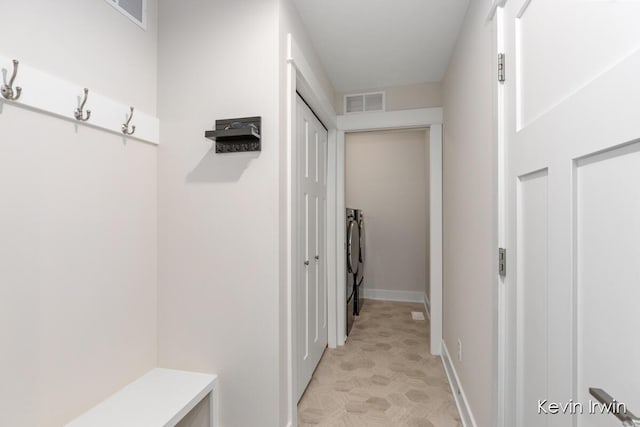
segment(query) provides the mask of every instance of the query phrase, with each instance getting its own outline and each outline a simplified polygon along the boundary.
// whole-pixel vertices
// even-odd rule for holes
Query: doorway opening
[[[338,128],[336,146],[336,192],[336,215],[338,224],[346,224],[347,203],[346,190],[346,142],[350,134],[377,132],[388,132],[415,131],[422,132],[425,146],[425,156],[428,160],[428,189],[425,182],[425,191],[428,195],[428,212],[425,219],[425,226],[429,231],[427,247],[428,259],[428,278],[423,283],[422,302],[427,304],[431,319],[430,326],[430,348],[433,355],[440,355],[442,343],[442,108],[427,108],[423,109],[396,111],[380,113],[368,113],[338,116],[337,122]],[[347,257],[338,255],[337,270],[337,301],[339,307],[345,307],[347,301],[339,298],[345,298],[347,287],[346,262],[339,262]],[[417,300],[417,293],[384,295],[386,289],[382,288],[376,295],[381,298],[389,298]],[[346,319],[339,316],[337,323],[339,336],[338,343],[343,344],[346,338]],[[343,252],[346,247],[346,231],[343,227],[336,237],[336,249]],[[362,294],[367,294],[366,283]],[[375,292],[369,295],[376,297]],[[367,273],[366,265],[363,273]],[[429,282],[428,293],[426,287]],[[341,310],[344,316],[345,310]]]
[[[413,128],[349,133],[345,134],[345,195],[347,222],[347,261],[346,284],[347,306],[353,301],[352,313],[347,309],[347,335],[353,322],[351,315],[358,316],[366,300],[379,300],[413,302],[424,304],[427,315],[429,314],[429,200],[429,128]],[[360,263],[349,263],[350,248],[359,255]],[[359,248],[350,246],[354,230],[359,233]],[[355,220],[359,230],[349,226],[350,220]]]
[[[433,356],[441,353],[442,335],[442,108],[432,108],[336,116],[332,103],[327,98],[312,69],[291,35],[289,34],[287,52],[287,141],[285,153],[287,169],[285,184],[286,198],[286,233],[283,257],[283,270],[286,274],[283,283],[283,302],[287,308],[283,317],[283,356],[280,363],[285,374],[281,387],[287,390],[287,397],[282,408],[291,425],[295,425],[297,418],[297,393],[298,375],[295,362],[295,350],[298,343],[298,321],[296,313],[296,282],[302,267],[296,260],[300,250],[298,217],[297,210],[299,205],[297,184],[300,172],[297,161],[298,149],[296,142],[296,96],[301,94],[318,117],[327,128],[326,227],[327,328],[327,341],[330,348],[344,345],[346,337],[346,258],[344,253],[346,229],[345,170],[345,133],[378,130],[429,128],[429,243],[430,267],[429,275],[430,349]]]

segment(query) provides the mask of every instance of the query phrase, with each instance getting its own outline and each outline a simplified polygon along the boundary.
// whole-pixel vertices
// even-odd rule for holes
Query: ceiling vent
[[[147,0],[104,0],[142,28],[146,30],[147,24]]]
[[[385,111],[385,96],[384,92],[378,92],[374,93],[368,93],[345,95],[344,100],[344,108],[345,114],[369,112]]]

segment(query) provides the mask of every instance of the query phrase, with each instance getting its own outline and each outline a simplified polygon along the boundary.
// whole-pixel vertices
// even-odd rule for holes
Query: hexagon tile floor
[[[424,311],[423,304],[367,300],[346,343],[342,348],[326,350],[298,407],[299,426],[400,427],[445,427],[462,426],[440,358],[429,354],[429,321],[414,321],[411,316],[412,311]]]

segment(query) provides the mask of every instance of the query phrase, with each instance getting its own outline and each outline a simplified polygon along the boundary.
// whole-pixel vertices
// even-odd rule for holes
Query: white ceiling
[[[437,82],[443,78],[468,5],[469,0],[294,0],[320,58],[337,92],[346,92],[427,82]]]

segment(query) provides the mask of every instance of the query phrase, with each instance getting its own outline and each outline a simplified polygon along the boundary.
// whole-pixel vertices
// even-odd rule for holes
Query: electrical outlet
[[[462,362],[462,343],[460,339],[459,338],[457,342],[458,346],[458,361],[461,362]]]

